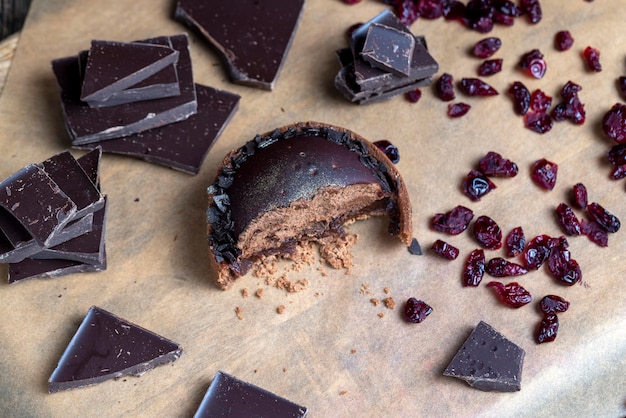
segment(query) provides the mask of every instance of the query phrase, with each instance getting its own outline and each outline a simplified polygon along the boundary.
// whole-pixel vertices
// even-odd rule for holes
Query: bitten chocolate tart
[[[345,223],[375,215],[387,215],[390,219],[389,232],[409,247],[412,237],[411,206],[406,188],[399,172],[381,150],[359,135],[347,129],[316,122],[299,122],[255,137],[237,150],[232,151],[223,159],[213,184],[208,187],[209,206],[207,210],[208,236],[211,263],[214,268],[218,287],[228,289],[237,278],[247,273],[254,264],[269,256],[276,256],[297,260],[301,249],[318,243],[321,257],[335,268],[349,267],[351,262],[350,248],[355,240],[344,228]]]

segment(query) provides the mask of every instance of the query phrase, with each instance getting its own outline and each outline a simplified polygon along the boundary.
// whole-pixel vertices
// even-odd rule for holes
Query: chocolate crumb
[[[243,308],[242,308],[239,306],[238,305],[235,309],[235,311],[236,315],[239,320],[243,320]]]
[[[378,317],[382,318],[386,315],[383,313],[378,313],[378,315],[377,313]]]
[[[285,367],[281,370],[283,370],[283,372],[287,372],[287,368]]]
[[[249,296],[249,292],[247,288],[243,288],[241,291],[242,297],[247,298]]]
[[[390,289],[387,287],[386,286],[383,290],[385,294],[390,294]]]
[[[421,255],[423,254],[419,243],[416,238],[413,238],[408,248],[409,253],[413,254],[414,255]]]
[[[350,352],[352,353],[350,354],[356,354],[357,352],[357,350],[353,348],[353,350],[352,348]]]
[[[388,309],[394,309],[396,305],[396,304],[395,300],[391,297],[386,297],[388,298],[383,299],[383,302]]]
[[[339,392],[339,395],[342,396],[346,395],[348,392],[345,390],[343,390]]]
[[[360,294],[365,295],[370,295],[374,293],[370,290],[369,289],[370,286],[367,284],[362,284],[360,292]]]
[[[279,305],[277,308],[277,313],[279,314],[283,314],[286,308],[285,305]]]
[[[256,297],[261,298],[262,298],[264,293],[264,289],[262,288],[260,288],[256,290],[255,295]]]
[[[379,306],[380,302],[379,299],[375,298],[371,298],[370,300],[374,306]]]

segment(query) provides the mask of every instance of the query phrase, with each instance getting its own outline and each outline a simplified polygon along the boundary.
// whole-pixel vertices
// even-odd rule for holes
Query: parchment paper
[[[310,417],[527,416],[623,416],[626,412],[625,231],[611,235],[608,248],[600,248],[583,237],[569,237],[571,253],[583,270],[584,285],[561,286],[543,269],[518,279],[538,300],[546,294],[559,294],[571,302],[570,310],[560,315],[561,327],[555,343],[534,344],[533,331],[540,318],[535,302],[517,310],[500,305],[489,287],[462,288],[460,276],[465,257],[477,245],[469,233],[450,238],[429,229],[431,216],[460,204],[496,220],[505,233],[521,224],[529,238],[539,234],[561,235],[553,211],[560,202],[569,202],[572,184],[584,182],[593,201],[597,201],[625,221],[625,183],[609,180],[610,168],[604,155],[612,144],[600,131],[601,116],[620,99],[615,79],[626,72],[625,12],[621,0],[587,2],[580,0],[542,1],[544,19],[534,26],[519,18],[513,27],[497,27],[490,35],[501,37],[504,71],[486,80],[501,92],[496,98],[456,98],[473,106],[467,116],[453,121],[446,116],[447,104],[436,99],[431,88],[424,88],[422,100],[414,105],[401,98],[361,108],[344,100],[332,86],[338,65],[333,51],[347,45],[345,30],[354,23],[366,21],[387,7],[380,1],[366,0],[351,7],[338,0],[308,0],[299,30],[273,93],[231,84],[215,52],[194,34],[191,46],[196,81],[242,95],[240,108],[195,177],[133,159],[105,155],[102,165],[102,186],[111,201],[107,229],[108,269],[104,272],[0,285],[0,414],[4,416],[192,416],[216,371],[220,369],[310,408]],[[228,291],[217,290],[208,274],[204,221],[205,191],[223,154],[257,134],[292,122],[314,120],[349,128],[371,140],[388,139],[401,149],[399,169],[406,180],[414,207],[414,231],[426,254],[412,257],[399,241],[387,237],[385,219],[366,220],[349,227],[360,236],[354,251],[356,266],[350,274],[314,264],[300,272],[288,272],[290,280],[309,279],[305,291],[290,294],[268,286],[260,279],[248,275]],[[0,178],[5,178],[30,162],[38,162],[69,147],[50,61],[86,49],[91,39],[127,41],[183,32],[186,28],[172,20],[174,1],[34,0],[0,103]],[[49,396],[46,381],[89,306],[96,305],[182,344],[184,352],[179,361],[144,374]],[[485,320],[527,351],[520,393],[483,393],[441,373],[464,339],[479,321]],[[586,106],[587,122],[581,127],[562,121],[543,137],[524,128],[505,92],[515,79],[558,98],[560,87],[570,79],[584,87],[579,95]],[[456,79],[474,76],[481,61],[469,55],[470,46],[487,35],[472,32],[455,22],[419,20],[410,27],[414,33],[425,35],[432,55]],[[479,202],[472,202],[459,191],[462,177],[491,149],[515,161],[521,169],[517,178],[495,180],[498,188]],[[542,191],[530,181],[530,164],[544,157],[559,164],[558,183],[552,192]],[[532,80],[514,67],[522,53],[538,47],[545,55],[549,68],[543,80]],[[419,326],[402,321],[400,306],[412,295],[427,301],[435,311]],[[438,237],[460,248],[460,258],[446,262],[427,250]],[[587,44],[601,50],[602,73],[588,73],[580,56]],[[553,45],[554,33],[570,29],[576,41],[570,52],[557,52]],[[389,296],[398,303],[393,310],[369,301]],[[237,306],[243,309],[241,321],[234,313]],[[279,304],[287,307],[282,315],[275,312]],[[262,299],[253,295],[258,288],[264,289]],[[487,258],[504,254],[491,250]]]

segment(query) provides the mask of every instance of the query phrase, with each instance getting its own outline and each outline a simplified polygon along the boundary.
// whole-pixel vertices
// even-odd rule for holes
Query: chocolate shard
[[[182,353],[182,348],[176,343],[121,318],[101,308],[93,306],[89,310],[49,379],[49,393],[91,385],[126,375],[139,376],[159,365],[170,363],[178,359]]]
[[[94,149],[86,153],[82,156],[77,159],[78,162],[91,181],[96,187],[99,190],[101,190],[100,181],[100,163],[102,156],[102,148],[97,145]]]
[[[442,375],[458,378],[464,380],[471,386],[480,390],[506,392],[519,391],[521,387],[521,376],[525,351],[482,320],[471,333],[445,370]]]
[[[364,60],[373,66],[402,76],[409,76],[410,74],[413,51],[416,42],[412,34],[385,25],[374,23],[369,26],[368,33],[362,50],[360,53]]]
[[[119,92],[144,80],[170,65],[178,61],[179,52],[167,46],[146,43],[103,41],[105,40],[92,40],[84,71],[80,99],[87,102],[96,102],[107,101],[113,93]]]
[[[106,269],[106,256],[104,260],[101,264],[91,264],[78,261],[62,259],[42,259],[26,258],[17,263],[12,263],[8,265],[8,283],[11,284],[29,279],[36,278],[42,279],[49,278],[55,278],[67,275],[78,273],[98,272]]]
[[[169,37],[173,48],[179,52],[177,69],[180,85],[180,95],[157,99],[123,104],[118,106],[93,108],[80,100],[80,68],[78,56],[60,58],[52,61],[52,65],[59,87],[66,124],[73,145],[77,145],[130,135],[183,120],[196,113],[197,105],[193,75],[187,35],[183,34]]]
[[[235,83],[272,90],[285,60],[300,20],[305,0],[212,0],[208,2],[200,2],[192,0],[177,0],[175,19],[199,31],[218,51],[228,67],[231,79]]]
[[[246,382],[224,372],[218,371],[193,418],[244,417],[300,418],[306,417],[308,411],[306,407],[297,404],[257,386]]]
[[[192,174],[197,174],[207,154],[237,110],[241,96],[228,92],[197,84],[196,91],[198,106],[196,114],[183,121],[126,137],[107,140],[95,143],[80,145],[74,147],[88,149],[94,147],[99,147],[105,152],[125,155],[134,157]]]

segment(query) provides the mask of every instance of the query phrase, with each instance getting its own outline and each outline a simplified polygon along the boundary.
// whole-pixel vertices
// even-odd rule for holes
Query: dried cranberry
[[[482,33],[486,33],[492,30],[493,26],[493,15],[494,9],[490,0],[470,0],[467,4],[465,12],[465,20],[468,26],[472,29]]]
[[[476,239],[483,248],[494,250],[501,248],[502,244],[502,233],[500,228],[492,218],[483,215],[477,218],[473,226],[473,234]]]
[[[487,262],[485,270],[487,273],[494,277],[500,277],[519,276],[528,273],[527,269],[520,265],[509,261],[501,257],[495,257]]]
[[[586,114],[583,103],[579,100],[578,92],[583,88],[569,80],[563,87],[561,91],[561,96],[565,101],[558,104],[560,108],[558,112],[552,112],[556,120],[563,120],[568,119],[577,124],[583,124],[586,118]]]
[[[518,64],[520,68],[525,70],[529,68],[531,61],[535,59],[542,59],[544,56],[540,51],[539,49],[534,49],[522,55]]]
[[[541,311],[545,314],[560,312],[561,313],[567,311],[569,307],[570,303],[561,297],[556,295],[547,295],[540,300],[539,306]]]
[[[612,147],[607,153],[607,158],[610,163],[615,166],[621,166],[626,164],[626,143],[622,143]]]
[[[380,140],[372,143],[378,148],[385,153],[385,154],[393,164],[397,164],[400,160],[400,156],[399,151],[397,147],[387,140]]]
[[[465,13],[465,4],[457,0],[442,0],[442,12],[444,19],[449,20],[460,20],[464,17]]]
[[[523,287],[516,282],[512,282],[505,285],[499,282],[494,281],[487,283],[487,287],[494,287],[499,297],[500,301],[504,304],[514,308],[519,308],[531,302],[532,298],[531,294]]]
[[[611,173],[610,177],[615,180],[619,180],[625,178],[626,178],[626,165],[619,165],[621,166],[616,166]]]
[[[578,183],[573,186],[574,200],[577,206],[581,209],[586,209],[588,202],[588,196],[586,187],[583,183]]]
[[[573,46],[574,40],[570,32],[566,30],[556,32],[554,43],[555,43],[555,48],[559,51],[564,51],[568,50]]]
[[[449,260],[453,260],[457,258],[459,254],[459,249],[446,242],[442,240],[438,239],[433,244],[431,248],[434,253],[444,258]]]
[[[620,228],[621,224],[619,219],[599,204],[595,202],[593,202],[587,205],[587,210],[594,220],[608,232],[613,233],[617,232]]]
[[[547,267],[552,276],[562,284],[571,286],[582,280],[582,274],[578,262],[571,258],[570,251],[564,247],[566,246],[558,245],[551,248],[547,261]]]
[[[626,143],[626,104],[617,103],[603,116],[602,127],[605,134],[619,144]]]
[[[514,104],[514,110],[516,114],[521,115],[525,115],[529,109],[531,96],[530,92],[522,82],[516,81],[510,86],[508,93],[513,96]]]
[[[419,88],[415,88],[415,89],[408,91],[405,96],[409,102],[413,103],[417,103],[421,98],[422,97],[422,93],[420,89]]]
[[[422,0],[417,2],[417,10],[420,17],[427,19],[435,19],[439,18],[443,15],[442,6],[441,0]]]
[[[500,39],[496,37],[489,37],[481,40],[476,43],[472,49],[473,55],[479,58],[487,58],[491,56],[500,49],[502,43]]]
[[[475,201],[479,201],[481,198],[492,190],[496,188],[496,185],[492,182],[481,172],[477,170],[471,170],[468,174],[463,181],[462,186],[463,191],[471,200]]]
[[[626,99],[626,76],[620,76],[618,79],[618,88],[624,98]]]
[[[532,112],[528,111],[524,116],[524,126],[529,129],[540,134],[543,134],[550,131],[553,126],[553,120],[550,114],[543,112]]]
[[[566,234],[571,235],[581,235],[581,228],[580,223],[578,219],[573,211],[571,207],[564,203],[562,203],[557,206],[556,210],[559,222],[563,229]]]
[[[543,77],[547,69],[547,65],[542,53],[538,49],[534,49],[527,53],[523,54],[520,60],[519,64],[520,68],[527,71],[531,76],[538,79]]]
[[[548,257],[550,253],[550,249],[552,245],[552,238],[547,235],[539,235],[528,242],[522,254],[524,265],[527,269],[539,269]]]
[[[513,2],[509,0],[492,0],[491,3],[495,10],[495,11],[511,17],[519,17],[523,15],[523,11]]]
[[[471,107],[470,105],[462,102],[457,103],[449,104],[447,113],[450,118],[456,118],[461,117],[468,113]]]
[[[479,76],[490,76],[494,74],[498,73],[502,70],[502,66],[503,60],[501,59],[491,59],[483,62],[480,66],[477,72]]]
[[[531,179],[539,186],[547,190],[552,190],[554,187],[557,179],[558,165],[545,159],[541,159],[534,162],[532,166],[531,173]]]
[[[466,207],[459,205],[454,208],[450,211],[446,213],[440,213],[435,215],[431,223],[432,228],[437,231],[447,233],[451,235],[457,235],[466,230],[474,215],[472,211]]]
[[[600,53],[598,49],[588,46],[583,52],[583,57],[589,70],[594,72],[598,72],[602,71],[602,67],[600,61]]]
[[[435,84],[435,88],[436,94],[442,101],[450,101],[454,99],[455,95],[453,85],[453,76],[447,73],[443,73],[439,78]]]
[[[493,87],[479,79],[475,78],[462,78],[460,83],[460,87],[463,92],[469,96],[491,96],[500,94]]]
[[[396,0],[393,2],[394,10],[396,15],[403,24],[408,27],[413,23],[419,18],[419,13],[417,9],[417,2],[413,0]]]
[[[514,23],[514,19],[513,17],[498,11],[493,12],[493,19],[494,23],[502,24],[503,25],[508,26],[512,26]]]
[[[407,300],[405,305],[404,312],[405,317],[407,321],[414,323],[420,323],[425,320],[427,316],[431,314],[434,309],[425,302],[412,297]]]
[[[533,111],[538,112],[547,112],[551,106],[552,102],[552,97],[548,96],[546,93],[539,89],[535,89],[531,94],[530,107]]]
[[[528,15],[529,21],[534,24],[538,23],[542,18],[542,10],[540,5],[539,0],[520,0],[520,6],[524,13]]]
[[[523,230],[521,226],[514,228],[509,232],[505,238],[505,254],[509,257],[515,257],[523,252],[526,244],[525,235]]]
[[[478,286],[482,279],[484,275],[485,269],[485,259],[484,250],[480,249],[475,249],[467,257],[462,276],[463,286]]]
[[[343,0],[343,2],[350,5],[359,3],[362,0]]]
[[[545,315],[539,324],[536,331],[535,335],[535,339],[537,343],[553,342],[556,339],[559,327],[559,322],[556,313],[552,312]]]
[[[503,157],[498,153],[490,151],[478,163],[479,171],[487,176],[508,177],[515,177],[518,173],[518,166],[510,160]]]
[[[589,240],[601,247],[605,247],[608,246],[608,232],[594,220],[589,221],[585,219],[581,219],[581,230],[583,234],[589,238]]]

